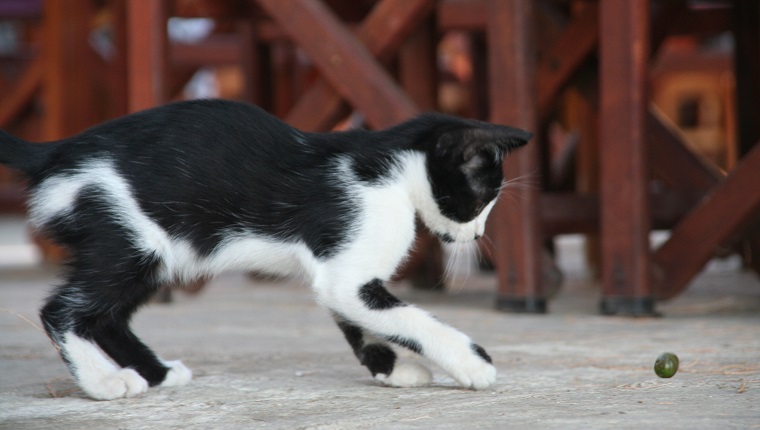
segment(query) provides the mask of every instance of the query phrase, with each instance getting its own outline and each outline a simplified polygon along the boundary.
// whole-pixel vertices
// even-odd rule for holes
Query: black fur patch
[[[383,285],[383,281],[376,279],[362,286],[359,290],[359,297],[370,310],[383,310],[406,305],[406,304],[388,292]]]
[[[478,345],[473,343],[472,345],[471,343],[471,349],[480,357],[485,361],[492,364],[492,360],[485,350],[485,349]]]
[[[396,355],[394,351],[386,345],[375,343],[364,345],[364,334],[361,328],[348,322],[339,315],[335,314],[334,317],[338,325],[361,364],[367,367],[373,375],[382,374],[390,375],[395,365]]]
[[[392,373],[396,359],[396,354],[391,348],[386,345],[378,344],[369,344],[362,348],[358,355],[359,361],[369,369],[373,376],[380,374],[390,375]]]
[[[441,241],[442,241],[446,243],[453,243],[456,241],[447,233],[438,233],[437,235]]]
[[[394,335],[395,336],[389,336],[385,338],[389,341],[396,344],[406,348],[418,354],[422,355],[423,351],[421,345],[416,341],[398,336]]]
[[[361,328],[351,324],[341,319],[341,317],[336,316],[335,318],[339,327],[340,328],[349,344],[352,348],[357,358],[360,350],[363,345],[363,332]]]

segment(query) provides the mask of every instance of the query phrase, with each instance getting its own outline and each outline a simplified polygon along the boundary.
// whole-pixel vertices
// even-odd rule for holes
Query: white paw
[[[487,388],[494,384],[496,380],[496,369],[493,365],[482,360],[478,357],[473,357],[472,359],[460,364],[457,368],[449,372],[454,379],[463,387],[479,390]]]
[[[124,397],[128,398],[137,396],[146,392],[148,388],[148,382],[143,378],[133,369],[125,368],[109,374],[92,384],[82,384],[82,389],[92,398],[98,400],[111,400]]]
[[[390,375],[378,374],[374,377],[379,381],[386,385],[396,387],[418,387],[430,385],[433,379],[431,371],[427,368],[419,364],[413,363],[396,364]]]
[[[469,342],[468,340],[464,347],[450,348],[448,353],[439,355],[440,359],[437,361],[440,366],[464,388],[479,389],[484,389],[494,384],[496,380],[496,368],[490,363],[491,359],[483,349],[477,345]]]
[[[163,362],[164,365],[170,368],[160,386],[179,386],[188,384],[192,378],[192,371],[177,359],[176,361],[167,361]]]

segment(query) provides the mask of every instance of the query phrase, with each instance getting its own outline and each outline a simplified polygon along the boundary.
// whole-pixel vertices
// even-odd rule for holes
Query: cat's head
[[[425,143],[428,180],[431,187],[432,200],[418,208],[419,215],[430,230],[446,241],[470,241],[483,235],[487,216],[493,207],[503,185],[502,160],[512,151],[526,144],[533,135],[529,132],[515,128],[476,121],[441,116],[432,119],[440,122],[428,136]]]

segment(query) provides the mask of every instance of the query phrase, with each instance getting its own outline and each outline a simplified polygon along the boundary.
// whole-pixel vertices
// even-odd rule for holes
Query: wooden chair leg
[[[603,295],[600,308],[603,314],[654,315],[654,301],[650,276],[650,256],[648,235],[650,231],[647,160],[645,146],[647,64],[648,60],[649,0],[633,0],[625,2],[601,2],[600,38],[601,78],[600,176],[601,196],[602,275]]]
[[[536,187],[522,187],[507,190],[497,204],[490,219],[489,234],[494,240],[493,262],[497,270],[499,282],[497,308],[505,311],[539,313],[546,312],[546,299],[542,276],[542,240],[539,201],[540,190]],[[491,120],[496,123],[503,123],[531,130],[536,130],[534,78],[535,70],[530,22],[524,18],[532,15],[533,2],[529,0],[502,1],[495,0],[488,2],[488,14],[487,29],[491,93]],[[538,148],[535,141],[506,159],[504,169],[507,178],[531,176],[537,174],[539,167]]]

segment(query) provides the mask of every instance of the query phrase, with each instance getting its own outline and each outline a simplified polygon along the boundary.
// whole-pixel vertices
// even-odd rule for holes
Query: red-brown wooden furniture
[[[204,64],[240,64],[245,81],[243,98],[258,103],[297,127],[309,130],[330,130],[355,109],[371,127],[387,127],[425,110],[435,109],[439,72],[434,51],[441,33],[465,31],[472,40],[472,115],[536,131],[536,140],[504,163],[507,178],[527,178],[534,186],[515,187],[497,206],[489,223],[490,257],[498,273],[497,308],[510,311],[545,312],[553,280],[547,241],[557,234],[572,232],[596,234],[600,241],[601,312],[608,314],[652,315],[656,301],[678,295],[719,248],[729,248],[741,240],[744,249],[760,252],[760,150],[756,144],[760,137],[760,15],[758,3],[741,1],[633,0],[609,1],[583,0],[161,0],[111,0],[122,22],[124,110],[134,111],[170,101],[193,70]],[[727,175],[694,154],[668,122],[648,104],[649,68],[661,44],[672,34],[715,33],[730,29],[736,41],[735,58],[737,140],[741,161]],[[591,183],[569,189],[552,182],[553,166],[546,143],[546,124],[556,115],[568,87],[574,89],[585,122],[577,167]],[[215,18],[234,30],[188,46],[166,38],[166,21],[170,16]],[[423,235],[419,267],[428,267],[428,281],[441,275],[440,248]],[[651,251],[648,237],[653,227],[672,229],[665,245]],[[52,83],[75,71],[59,54],[57,72],[46,72]],[[307,57],[310,64],[303,70],[293,60],[298,54]],[[56,16],[76,18],[72,10],[56,10]],[[53,49],[65,49],[62,41],[46,39]],[[757,257],[749,265],[760,271]],[[653,179],[664,187],[652,189]],[[59,119],[71,113],[57,112]]]
[[[309,129],[329,128],[345,111],[346,102],[363,113],[370,127],[386,127],[420,112],[417,103],[382,66],[427,13],[435,13],[439,26],[466,27],[485,34],[490,120],[535,130],[541,127],[558,92],[587,58],[599,52],[600,191],[598,197],[546,194],[538,186],[516,189],[517,205],[503,198],[492,215],[490,230],[495,245],[491,256],[499,274],[498,307],[509,310],[541,312],[546,310],[546,284],[542,267],[545,232],[585,230],[597,223],[602,245],[602,313],[654,314],[654,301],[678,294],[712,255],[714,250],[757,218],[759,193],[749,185],[760,178],[755,152],[751,152],[726,180],[683,148],[679,140],[648,107],[647,76],[651,50],[666,36],[673,18],[696,13],[687,2],[652,2],[645,0],[586,3],[551,46],[545,47],[541,61],[537,61],[533,15],[538,3],[530,0],[379,1],[356,31],[346,27],[325,2],[302,0],[287,1],[255,0],[246,5],[258,9],[312,60],[322,77],[305,92],[285,118],[295,125]],[[649,189],[650,169],[671,176],[671,180],[703,192],[718,184],[699,205],[677,224],[670,239],[658,250],[651,252],[648,237],[654,212]],[[748,48],[738,45],[747,58],[757,58],[757,10],[743,2],[722,2],[735,8],[733,26],[739,40],[753,41]],[[541,146],[537,142],[510,158],[504,167],[508,177],[536,174],[541,170]],[[142,58],[162,57],[163,42],[152,50],[146,45],[159,39],[149,38],[144,31],[131,31],[132,37],[145,39],[144,45],[132,44]],[[757,87],[756,83],[741,76],[757,69],[757,60],[739,60],[738,87]],[[130,76],[144,76],[133,84],[145,86],[157,75],[153,66],[145,66],[140,73],[132,56]],[[742,125],[757,112],[757,107],[740,94]],[[146,23],[160,13],[156,4],[149,15],[143,9],[129,15]],[[748,129],[741,139],[743,149],[758,139],[757,132]],[[153,103],[147,92],[131,87],[132,98]],[[434,69],[414,82],[435,81]],[[728,213],[719,213],[728,206],[734,209]]]

